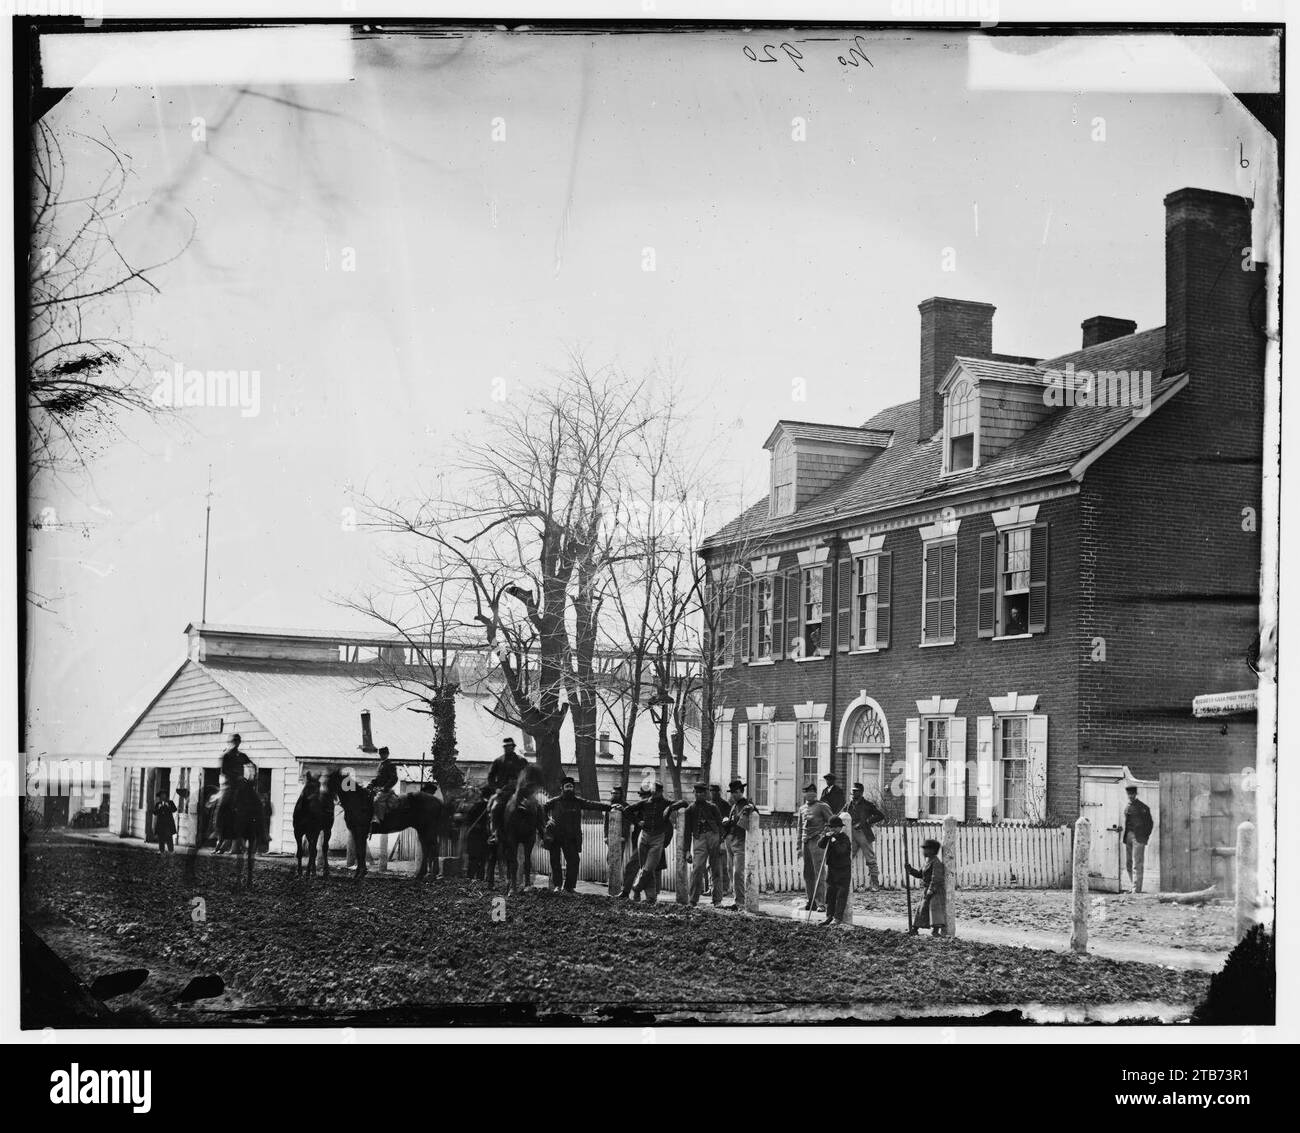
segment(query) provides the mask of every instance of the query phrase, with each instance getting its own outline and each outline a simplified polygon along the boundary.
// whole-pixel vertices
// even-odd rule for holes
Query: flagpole
[[[209,470],[209,483],[208,487],[205,528],[203,587],[201,625],[206,625],[206,607],[207,599],[211,511],[212,489],[211,464]]]

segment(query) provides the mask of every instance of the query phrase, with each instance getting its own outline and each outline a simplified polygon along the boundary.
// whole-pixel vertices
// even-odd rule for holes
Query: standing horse
[[[343,807],[345,823],[352,838],[357,861],[356,877],[358,881],[367,873],[366,848],[370,833],[392,833],[411,828],[415,830],[421,846],[421,862],[415,876],[416,881],[425,878],[432,863],[437,860],[439,834],[442,826],[443,803],[435,794],[423,791],[402,795],[386,809],[382,822],[372,830],[375,792],[372,784],[361,786],[346,778],[340,768],[328,773],[326,781],[329,792]]]
[[[538,798],[539,778],[535,768],[531,766],[521,772],[514,794],[506,803],[501,820],[498,851],[508,879],[508,894],[517,890],[520,870],[519,850],[523,849],[523,868],[525,884],[531,875],[534,844],[541,838],[545,825],[545,814],[542,803]]]
[[[251,889],[253,872],[253,863],[258,843],[266,835],[266,814],[263,803],[257,792],[255,785],[251,780],[242,780],[236,786],[224,809],[220,824],[225,829],[217,830],[218,839],[233,839],[236,846],[242,844],[246,858],[247,884]]]
[[[322,842],[322,873],[327,879],[329,843],[334,819],[335,799],[327,786],[322,785],[320,775],[308,772],[293,812],[293,826],[296,850],[296,876],[302,876],[304,851],[308,854],[307,874],[309,878],[315,875],[318,844]]]

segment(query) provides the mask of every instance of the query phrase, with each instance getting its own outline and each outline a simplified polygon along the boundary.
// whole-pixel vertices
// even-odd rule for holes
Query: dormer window
[[[977,401],[973,384],[968,380],[963,379],[955,384],[949,392],[946,405],[945,450],[945,472],[955,472],[975,467],[975,450],[977,411]]]
[[[796,455],[794,445],[788,437],[783,437],[774,447],[772,459],[772,476],[770,513],[773,518],[791,514],[795,509],[795,483]]]

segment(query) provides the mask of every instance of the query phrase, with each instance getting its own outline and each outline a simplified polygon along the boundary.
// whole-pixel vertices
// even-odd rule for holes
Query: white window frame
[[[719,660],[715,660],[714,669],[723,669],[732,667],[732,655],[734,647],[734,638],[737,628],[734,624],[735,614],[736,585],[733,580],[737,569],[733,566],[716,569],[711,575],[711,581],[714,587],[714,603],[721,602],[721,611],[715,615],[715,647],[712,655]]]
[[[824,645],[820,640],[825,609],[824,578],[824,564],[819,562],[816,566],[802,567],[800,583],[800,611],[798,624],[801,643],[800,653],[796,660],[819,658]],[[814,624],[817,628],[819,643],[817,649],[810,649],[808,637],[809,629]],[[814,619],[810,614],[815,610],[817,615]],[[816,592],[815,601],[812,595]]]
[[[1034,636],[1029,630],[1029,589],[1030,564],[1032,560],[1031,542],[1033,523],[998,528],[995,545],[994,640],[1017,640]],[[1026,581],[1023,590],[1009,591],[1005,589],[1006,576],[1012,572],[1005,570],[1011,536],[1024,533],[1026,545],[1023,549],[1026,557],[1023,572]],[[1014,634],[1005,633],[1004,603],[1008,595],[1022,593],[1025,597],[1025,628],[1022,632]]]
[[[796,491],[797,453],[793,441],[787,436],[782,436],[774,445],[772,455],[769,518],[777,518],[789,515],[795,511]],[[788,498],[782,495],[783,490],[788,491]]]
[[[923,540],[922,549],[921,592],[920,643],[922,647],[948,646],[955,645],[957,638],[957,580],[959,576],[958,563],[959,550],[956,532],[947,536]],[[927,559],[931,551],[938,552],[944,544],[950,544],[954,547],[953,576],[954,585],[953,596],[953,633],[951,638],[926,640],[925,613],[928,597]]]
[[[765,809],[769,807],[769,782],[771,769],[773,732],[774,723],[766,720],[756,720],[749,723],[747,740],[746,765],[746,777],[749,783],[750,799],[758,809]],[[756,762],[755,749],[760,747],[763,751],[764,766],[760,775]]]
[[[821,773],[820,737],[823,723],[820,719],[801,719],[796,722],[796,758],[798,770],[799,790],[808,782],[816,783]],[[808,774],[806,764],[810,759],[813,764],[812,774]],[[811,754],[808,754],[809,737],[811,737]]]
[[[994,717],[994,771],[996,779],[998,822],[1026,825],[1030,820],[1029,809],[1031,801],[1031,792],[1029,746],[1029,712],[998,713]],[[1025,810],[1024,815],[1014,818],[1007,815],[1005,767],[1005,724],[1009,721],[1019,721],[1023,727],[1023,754],[1015,761],[1022,763],[1024,768],[1024,791],[1022,799]]]
[[[755,576],[753,583],[753,604],[751,612],[754,656],[751,664],[774,664],[773,649],[773,640],[774,590],[776,575],[768,573]],[[767,596],[765,613],[767,618],[767,650],[765,654],[762,650],[763,644],[761,614],[765,610],[760,596],[765,588]]]
[[[953,384],[945,397],[942,466],[942,475],[959,475],[979,468],[980,446],[980,395],[978,383],[967,377],[963,377]],[[952,442],[955,438],[953,430],[953,411],[956,401],[953,394],[962,387],[968,387],[970,391],[967,401],[971,404],[971,426],[969,434],[965,432],[956,435],[963,436],[970,435],[972,439],[972,463],[966,468],[954,469],[951,462]]]
[[[851,575],[852,595],[850,631],[854,644],[852,653],[873,653],[881,651],[876,644],[878,633],[879,579],[879,561],[882,553],[878,551],[867,554],[854,556]],[[863,645],[864,635],[860,620],[860,609],[862,598],[872,598],[869,621],[870,633],[864,636],[871,644]],[[860,588],[860,572],[870,560],[874,584],[873,590],[864,593]]]
[[[918,818],[945,818],[951,811],[951,800],[947,794],[951,780],[950,772],[952,716],[924,716],[920,718],[921,746],[920,781],[918,787]],[[940,810],[932,810],[929,805],[930,796],[925,792],[925,786],[936,778],[930,753],[930,733],[932,724],[943,724],[943,735],[944,757],[942,761],[942,775],[937,778],[942,783],[944,808]]]

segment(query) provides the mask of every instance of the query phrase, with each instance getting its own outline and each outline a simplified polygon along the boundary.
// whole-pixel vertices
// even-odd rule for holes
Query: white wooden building
[[[270,850],[293,852],[292,813],[305,773],[349,765],[363,782],[375,774],[379,756],[363,749],[361,712],[369,712],[372,747],[388,747],[394,760],[403,761],[402,779],[420,781],[420,769],[409,762],[428,757],[434,732],[429,715],[413,710],[413,696],[398,688],[367,683],[376,671],[380,651],[402,647],[392,636],[376,634],[327,634],[237,626],[187,625],[187,657],[108,755],[111,769],[110,830],[127,837],[148,838],[152,833],[151,807],[160,789],[179,805],[177,844],[193,844],[204,787],[219,783],[219,762],[232,734],[240,733],[242,749],[256,765],[259,787],[269,792],[272,808]],[[482,783],[507,734],[514,737],[520,750],[530,755],[530,740],[491,714],[503,689],[486,650],[470,648],[454,654],[454,675],[463,690],[456,702],[458,762],[470,783]],[[649,715],[640,722],[631,758],[633,790],[647,772],[666,780]],[[605,719],[598,722],[598,775],[603,798],[621,777],[622,754],[616,742],[603,738],[614,731]],[[698,729],[687,732],[684,788],[691,786],[699,766]],[[571,730],[562,734],[566,772],[576,776]],[[342,815],[336,822],[334,844],[343,844]]]

